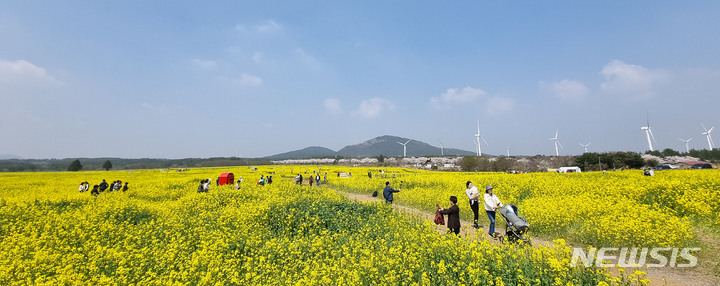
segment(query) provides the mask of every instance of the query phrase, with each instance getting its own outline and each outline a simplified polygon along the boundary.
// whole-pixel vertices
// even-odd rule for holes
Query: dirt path
[[[702,273],[695,268],[676,268],[664,267],[662,268],[657,268],[639,269],[647,273],[647,278],[651,281],[649,285],[658,285],[677,286],[681,285],[700,286],[716,286],[720,285],[720,278]],[[414,215],[430,221],[434,221],[434,214],[406,206],[393,203],[392,207],[401,212]],[[339,190],[333,189],[338,193],[358,202],[377,202],[382,201],[382,198],[367,195],[344,192]],[[472,223],[461,219],[461,235],[467,237],[475,237],[476,229],[472,227]],[[532,237],[533,247],[550,243],[550,241],[539,237]],[[493,240],[487,235],[480,235],[477,239],[485,239],[498,244],[497,240]],[[445,233],[447,228],[443,225],[437,225],[438,233]],[[626,269],[626,275],[632,274],[633,269]],[[610,271],[617,275],[616,268],[609,268]],[[487,228],[480,227],[477,231],[482,231]],[[496,230],[503,230],[498,228],[496,223]]]

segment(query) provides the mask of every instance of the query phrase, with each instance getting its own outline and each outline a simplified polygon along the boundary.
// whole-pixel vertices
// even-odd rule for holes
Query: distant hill
[[[403,156],[403,146],[397,142],[404,143],[411,139],[388,135],[377,137],[359,144],[351,145],[345,147],[338,151],[339,155],[347,157],[372,157],[381,155],[390,157]],[[411,140],[406,146],[407,150],[407,156],[415,157],[424,156],[441,156],[441,149],[423,142],[415,140]],[[475,153],[457,149],[448,148],[444,150],[444,155],[471,155]]]
[[[293,159],[326,158],[334,156],[349,157],[375,157],[381,155],[391,157],[403,156],[403,146],[397,142],[405,143],[410,139],[396,136],[384,135],[366,141],[355,145],[348,145],[336,152],[327,148],[314,146],[298,150],[274,155],[262,158],[272,160]],[[420,156],[441,156],[441,149],[423,142],[415,140],[411,140],[407,145],[407,156],[419,157]],[[462,156],[475,154],[474,152],[451,148],[444,148],[444,155],[453,156],[458,155]]]
[[[23,159],[19,156],[10,154],[0,154],[0,160],[4,160],[17,159]]]
[[[314,146],[294,151],[287,152],[266,157],[265,159],[275,160],[286,159],[295,159],[316,158],[323,157],[325,158],[334,156],[338,154],[337,152],[330,149],[323,147]]]

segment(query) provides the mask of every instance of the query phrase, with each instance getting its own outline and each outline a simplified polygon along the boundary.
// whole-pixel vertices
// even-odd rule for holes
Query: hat
[[[486,190],[492,189],[494,188],[490,185],[487,185]]]

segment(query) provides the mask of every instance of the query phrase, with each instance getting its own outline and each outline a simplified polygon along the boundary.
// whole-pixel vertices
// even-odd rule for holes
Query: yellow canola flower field
[[[720,228],[720,170],[676,170],[656,172],[654,177],[644,176],[640,170],[567,174],[547,173],[514,174],[496,173],[437,172],[406,169],[385,168],[385,174],[379,173],[377,169],[358,168],[352,174],[359,173],[358,179],[338,179],[330,182],[333,187],[347,191],[368,194],[376,190],[381,191],[384,181],[392,181],[392,187],[403,190],[394,196],[395,202],[434,212],[435,204],[447,205],[448,198],[453,195],[458,197],[462,219],[473,221],[465,192],[465,182],[472,181],[483,194],[486,185],[493,186],[494,192],[502,202],[516,204],[529,222],[533,233],[549,237],[562,237],[573,241],[596,246],[625,247],[640,246],[681,247],[693,244],[694,236],[691,223],[713,229]],[[481,205],[481,220],[488,222]],[[362,176],[370,170],[372,177]],[[505,226],[499,217],[500,226]]]
[[[70,284],[93,285],[374,285],[633,285],[646,283],[640,276],[614,277],[600,269],[569,266],[571,250],[562,239],[538,248],[497,245],[476,238],[439,235],[433,225],[393,210],[381,203],[356,203],[328,188],[294,184],[291,178],[301,171],[306,179],[316,169],[328,175],[329,186],[358,186],[357,192],[378,188],[379,179],[339,178],[335,172],[349,169],[300,166],[265,166],[256,171],[243,167],[193,169],[183,172],[159,170],[112,171],[108,172],[0,173],[0,266],[0,285],[57,285]],[[429,193],[439,185],[432,182],[435,175],[449,184],[462,176],[477,178],[477,175],[437,174],[398,169],[397,179],[422,191],[415,196],[399,195],[399,199],[409,203],[412,196],[418,200],[415,204],[423,204],[445,195]],[[76,189],[83,180],[97,185],[102,179],[129,182],[129,191],[105,192],[96,197]],[[238,191],[233,186],[216,186],[214,178],[227,170],[245,178]],[[197,193],[198,182],[209,177],[214,182],[208,193]],[[273,184],[263,186],[255,183],[261,174],[273,176]]]

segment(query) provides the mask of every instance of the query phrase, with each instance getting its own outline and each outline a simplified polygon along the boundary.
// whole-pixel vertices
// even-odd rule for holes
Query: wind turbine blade
[[[585,145],[581,143],[578,143],[579,145],[585,147]]]
[[[556,141],[560,147],[560,148],[564,150],[564,149],[560,142],[558,141],[560,140],[556,140]]]
[[[409,143],[411,140],[410,138],[404,145]]]
[[[486,140],[482,137],[479,138],[483,140],[482,141],[486,143],[486,145],[489,145]]]
[[[708,134],[711,133],[712,129],[713,131],[714,126],[712,127],[708,130],[707,131]]]
[[[558,137],[558,135],[559,129],[556,129],[556,133],[554,138],[557,139]]]
[[[708,131],[705,127],[703,123],[701,123],[702,128],[707,132]]]
[[[651,130],[652,129],[648,129],[648,131],[650,135],[651,136],[653,141],[657,144],[657,143]]]

